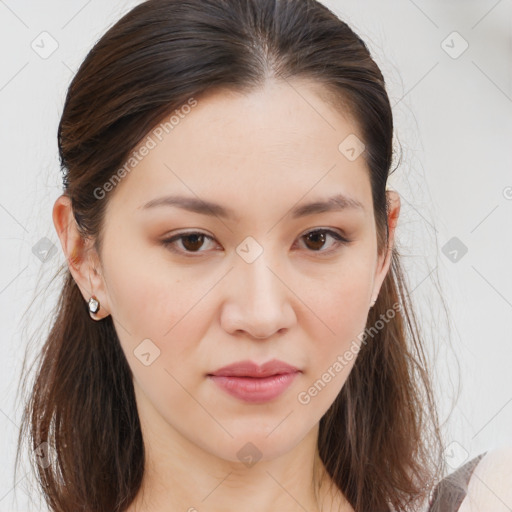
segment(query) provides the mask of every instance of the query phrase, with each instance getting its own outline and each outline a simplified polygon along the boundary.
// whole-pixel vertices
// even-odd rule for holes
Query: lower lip
[[[208,375],[216,384],[232,396],[251,403],[261,403],[269,401],[281,395],[290,385],[299,372],[271,376],[264,378],[237,377]]]

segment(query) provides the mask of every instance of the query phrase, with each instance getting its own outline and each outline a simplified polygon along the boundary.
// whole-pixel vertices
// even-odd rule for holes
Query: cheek
[[[145,339],[152,342],[145,342],[158,356],[152,365],[170,368],[176,366],[176,361],[183,361],[187,356],[186,352],[193,350],[195,339],[200,339],[199,333],[202,299],[212,285],[212,277],[203,279],[199,277],[191,280],[183,270],[172,266],[162,255],[148,261],[151,251],[143,250],[133,246],[130,251],[104,251],[109,259],[105,263],[108,269],[108,290],[112,316],[121,344],[132,369],[136,372],[141,361],[137,359],[137,349]]]
[[[120,343],[134,377],[146,397],[164,414],[172,409],[180,411],[190,407],[191,398],[187,391],[194,393],[204,368],[197,358],[198,344],[204,337],[204,326],[207,322],[204,308],[207,301],[201,301],[207,290],[203,290],[204,286],[196,285],[179,276],[169,267],[166,272],[156,266],[147,265],[134,261],[134,271],[127,274],[116,276],[114,320]],[[195,371],[190,372],[191,366]]]
[[[371,262],[361,258],[342,265],[335,271],[331,272],[328,279],[320,286],[315,287],[316,292],[308,291],[305,301],[318,318],[324,323],[322,331],[329,343],[340,344],[364,330],[370,305],[370,297],[373,280]]]
[[[132,335],[144,338],[153,336],[159,339],[165,333],[186,314],[186,307],[197,295],[193,287],[184,279],[183,272],[166,260],[164,249],[147,248],[141,244],[134,244],[130,246],[128,242],[120,241],[105,249],[105,263],[108,269],[108,292],[113,317]],[[122,252],[118,247],[123,247]]]
[[[323,286],[316,287],[316,292],[309,291],[306,302],[314,313],[309,327],[310,337],[313,341],[311,363],[311,370],[308,381],[313,383],[318,380],[318,385],[312,393],[318,392],[318,399],[314,399],[318,406],[327,408],[342,388],[355,362],[361,342],[361,337],[365,330],[369,309],[369,304],[372,282],[372,262],[361,254],[361,257],[352,259],[344,264],[331,275],[328,282],[324,282]],[[326,389],[320,393],[320,389]]]

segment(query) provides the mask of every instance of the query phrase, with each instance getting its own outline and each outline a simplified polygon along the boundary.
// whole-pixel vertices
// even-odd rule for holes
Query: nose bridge
[[[293,319],[293,313],[287,292],[287,288],[278,276],[280,274],[275,269],[278,265],[271,251],[262,249],[254,259],[244,258],[244,254],[249,254],[257,248],[248,241],[249,252],[242,252],[240,257],[235,266],[236,285],[237,289],[232,296],[234,302],[230,306],[229,322],[233,322],[229,329],[248,331],[253,337],[266,337],[285,327],[289,327]],[[247,249],[246,245],[240,244],[242,249]]]
[[[249,240],[245,244],[241,244],[237,251],[242,261],[238,261],[238,267],[237,271],[240,275],[244,292],[241,297],[249,302],[248,306],[256,306],[264,311],[267,304],[271,303],[274,308],[282,297],[282,284],[270,269],[276,267],[276,262],[270,247],[256,246],[257,242]],[[248,246],[251,254],[251,258],[244,257],[243,251]]]

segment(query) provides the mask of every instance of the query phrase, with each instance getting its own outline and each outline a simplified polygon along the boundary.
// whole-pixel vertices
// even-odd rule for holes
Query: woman
[[[397,192],[385,189],[392,161],[393,117],[382,74],[362,40],[322,4],[312,0],[148,0],[124,16],[93,47],[69,87],[57,135],[65,188],[55,203],[52,217],[66,257],[65,280],[52,330],[45,345],[20,436],[27,430],[40,461],[36,467],[44,495],[52,511],[229,511],[242,506],[251,510],[371,511],[418,510],[429,505],[435,485],[445,472],[443,445],[423,346],[394,241],[401,203]],[[439,490],[431,507],[449,502]]]

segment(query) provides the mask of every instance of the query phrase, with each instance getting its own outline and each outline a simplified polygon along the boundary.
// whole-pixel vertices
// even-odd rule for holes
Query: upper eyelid
[[[166,235],[163,240],[168,240],[174,238],[179,239],[179,237],[197,234],[202,235],[213,240],[217,239],[213,236],[200,230],[191,230],[189,231],[179,232],[177,233]],[[316,227],[308,229],[300,234],[299,237],[304,236],[312,232],[321,231],[329,232],[333,232],[337,234],[343,238],[347,239],[347,237],[343,231],[338,228],[324,227]]]

